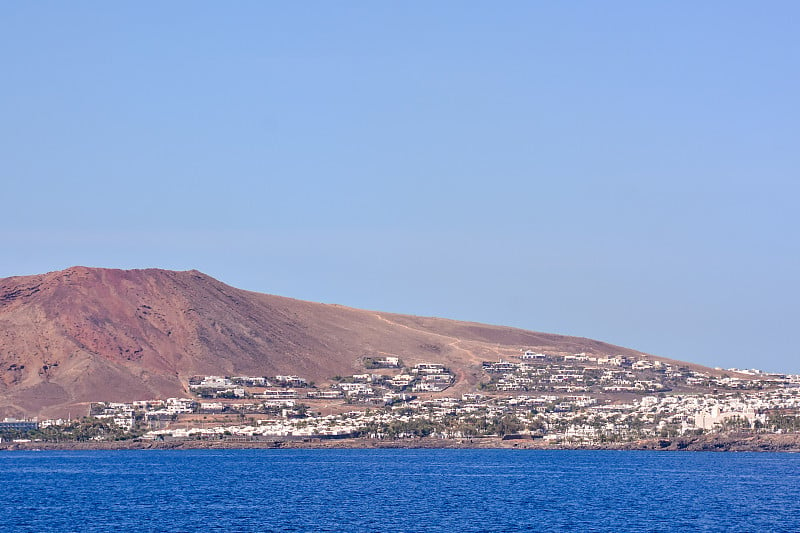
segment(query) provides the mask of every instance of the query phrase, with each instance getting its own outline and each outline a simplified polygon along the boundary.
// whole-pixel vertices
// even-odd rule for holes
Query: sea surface
[[[757,532],[800,531],[800,454],[497,450],[253,450],[0,452],[0,531],[29,532],[163,531],[176,532],[199,531],[475,532],[488,531],[718,531]]]

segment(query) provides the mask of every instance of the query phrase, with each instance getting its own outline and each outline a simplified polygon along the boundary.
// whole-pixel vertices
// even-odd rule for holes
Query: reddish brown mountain
[[[521,347],[544,351],[637,354],[633,351],[587,339],[532,332],[503,327],[360,310],[255,293],[233,288],[197,271],[119,270],[76,267],[48,274],[0,279],[0,415],[50,415],[64,413],[82,403],[101,400],[124,401],[185,395],[188,377],[195,375],[260,375],[297,374],[320,383],[335,375],[363,371],[359,358],[386,353],[400,356],[407,364],[426,361],[442,362],[457,371],[461,391],[475,386],[480,379],[480,361],[518,354]]]

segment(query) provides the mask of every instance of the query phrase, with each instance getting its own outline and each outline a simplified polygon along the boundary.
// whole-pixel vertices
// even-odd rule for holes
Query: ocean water
[[[341,531],[345,532],[620,531],[800,531],[800,455],[769,453],[675,453],[653,452],[498,450],[391,450],[223,450],[155,451],[0,452],[0,531],[26,532],[165,531]]]

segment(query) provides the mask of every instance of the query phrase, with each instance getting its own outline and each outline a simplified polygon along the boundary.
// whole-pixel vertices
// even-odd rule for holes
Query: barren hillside
[[[360,357],[387,354],[400,356],[407,364],[428,361],[447,363],[458,375],[458,390],[468,390],[480,381],[480,361],[517,354],[523,348],[553,352],[619,353],[633,355],[637,352],[591,340],[458,321],[391,314],[295,300],[232,288],[198,271],[119,270],[76,267],[41,275],[0,279],[0,414],[50,415],[64,413],[77,404],[100,400],[123,401],[184,395],[188,376],[203,374],[236,375],[297,374],[320,383],[335,375],[361,371]]]

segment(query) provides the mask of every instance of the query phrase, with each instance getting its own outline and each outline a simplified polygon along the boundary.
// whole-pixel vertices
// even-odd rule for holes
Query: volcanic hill
[[[557,353],[621,354],[642,357],[639,352],[588,339],[526,331],[512,328],[363,310],[304,301],[236,289],[197,271],[123,270],[76,267],[45,274],[0,279],[0,415],[60,415],[81,404],[93,401],[126,401],[187,395],[188,377],[196,375],[261,375],[296,374],[321,384],[334,376],[363,372],[362,357],[390,355],[400,356],[407,365],[422,362],[443,362],[457,374],[456,393],[474,389],[482,378],[480,362],[518,355],[521,348]]]

